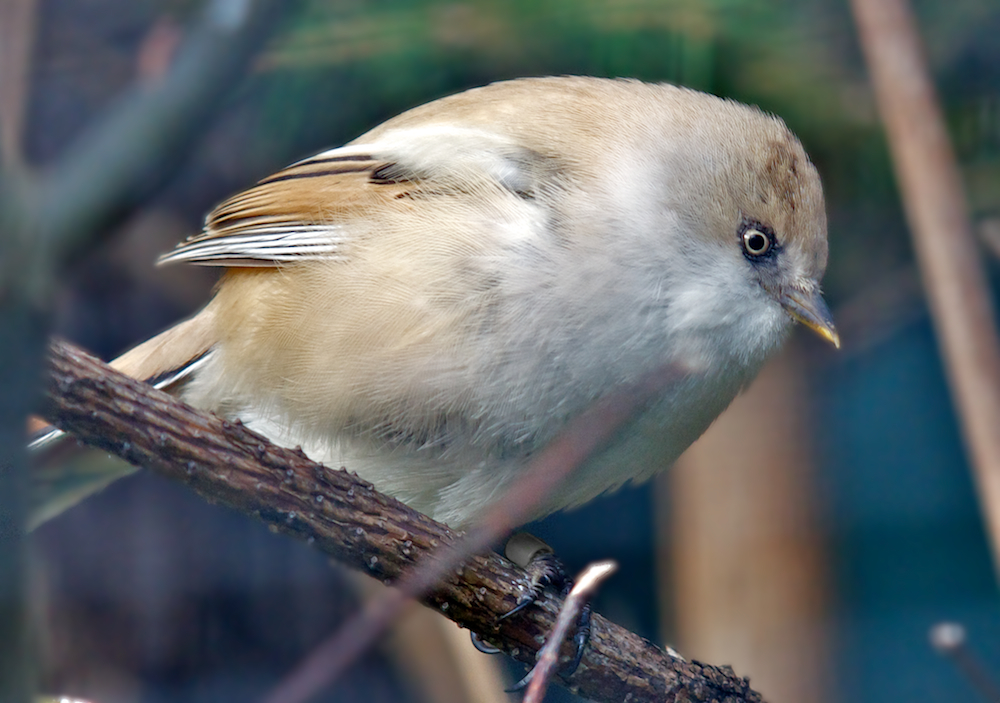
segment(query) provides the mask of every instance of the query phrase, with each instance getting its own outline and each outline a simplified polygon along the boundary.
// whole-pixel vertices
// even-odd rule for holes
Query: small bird
[[[191,404],[244,423],[282,446],[301,446],[313,460],[354,470],[382,491],[455,528],[465,528],[523,472],[531,457],[597,401],[663,368],[676,366],[686,371],[541,505],[534,517],[580,504],[632,480],[643,480],[675,460],[751,380],[798,320],[838,347],[839,340],[819,286],[827,261],[827,227],[820,179],[799,142],[781,120],[752,107],[684,88],[629,80],[564,77],[514,80],[477,88],[411,109],[342,147],[302,160],[223,202],[207,216],[204,230],[161,258],[161,264],[186,263],[226,268],[213,298],[200,312],[121,356],[112,364],[129,375],[157,383]]]

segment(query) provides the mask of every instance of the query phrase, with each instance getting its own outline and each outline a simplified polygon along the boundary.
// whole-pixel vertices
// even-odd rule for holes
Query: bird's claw
[[[489,644],[484,640],[475,632],[470,632],[472,644],[479,652],[486,654],[496,654],[501,652],[502,650]]]
[[[516,693],[525,689],[533,678],[536,668],[532,667],[525,676],[512,686],[511,688],[505,689],[505,693]]]
[[[573,636],[574,648],[574,656],[572,660],[560,670],[560,674],[564,677],[570,677],[578,668],[590,639],[591,633],[591,621],[592,609],[590,603],[586,601],[583,605],[577,617],[577,628]]]
[[[575,672],[579,665],[589,640],[591,632],[591,616],[592,610],[589,603],[585,603],[580,612],[577,619],[577,628],[573,638],[575,649],[575,653],[573,659],[560,669],[559,673],[563,678],[567,678]],[[520,692],[526,688],[534,677],[538,665],[529,670],[525,676],[505,692],[510,693]]]
[[[527,588],[518,598],[514,607],[496,619],[497,624],[522,611],[542,598],[545,588],[550,587],[564,598],[568,595],[574,584],[561,561],[544,542],[527,533],[517,533],[508,540],[505,550],[506,557],[529,572]],[[573,638],[575,649],[573,658],[559,671],[564,678],[572,675],[579,666],[591,635],[591,608],[588,602],[582,607],[577,619],[577,626]],[[478,651],[491,654],[501,651],[487,644],[476,634],[472,633],[472,642]],[[527,686],[533,675],[533,669],[507,692],[516,692]]]
[[[498,623],[521,611],[541,599],[546,586],[556,590],[563,599],[568,595],[574,584],[561,560],[556,556],[551,548],[539,539],[527,533],[517,533],[510,538],[505,548],[505,553],[509,559],[523,568],[528,572],[528,586],[512,609],[497,619]],[[590,638],[591,630],[591,608],[589,603],[583,606],[577,620],[577,627],[573,637],[575,648],[573,659],[559,671],[566,678],[573,674],[579,666]],[[533,673],[529,672],[512,690],[519,690],[529,683]]]
[[[514,607],[496,619],[498,623],[520,612],[542,598],[545,588],[549,586],[556,590],[564,597],[572,587],[572,580],[567,575],[561,561],[549,550],[548,552],[536,552],[525,564],[520,564],[528,573],[528,582],[527,589],[519,597]]]

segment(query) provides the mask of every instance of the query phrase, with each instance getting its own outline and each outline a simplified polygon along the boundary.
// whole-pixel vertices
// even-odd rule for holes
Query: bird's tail
[[[28,427],[32,437],[29,443],[31,458],[31,504],[29,512],[29,528],[33,529],[113,482],[135,471],[134,467],[119,459],[98,452],[84,452],[61,430],[33,418]],[[213,312],[210,305],[193,317],[140,344],[111,362],[112,367],[134,378],[141,379],[159,389],[176,395],[207,361],[216,342]]]

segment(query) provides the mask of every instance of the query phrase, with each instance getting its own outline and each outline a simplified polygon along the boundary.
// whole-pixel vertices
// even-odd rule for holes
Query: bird
[[[533,518],[580,505],[630,482],[641,482],[672,463],[751,381],[798,321],[838,348],[840,340],[819,286],[829,258],[822,181],[799,141],[780,118],[738,102],[675,85],[589,77],[543,77],[509,80],[467,90],[408,110],[343,146],[300,160],[224,201],[206,216],[204,228],[158,261],[223,268],[214,296],[199,312],[120,356],[111,366],[173,393],[194,406],[240,421],[282,446],[301,447],[314,461],[350,469],[385,493],[454,528],[467,529],[525,470],[531,459],[596,402],[667,367],[684,369],[533,511]]]

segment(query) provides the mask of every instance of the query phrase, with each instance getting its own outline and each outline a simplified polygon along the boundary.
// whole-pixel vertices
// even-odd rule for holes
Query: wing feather
[[[187,239],[159,260],[160,265],[182,262],[213,266],[238,267],[265,267],[313,259],[344,260],[345,228],[361,206],[372,206],[372,199],[393,198],[406,186],[399,181],[389,182],[375,176],[377,172],[387,166],[386,162],[350,147],[325,152],[299,162],[261,181],[253,187],[226,200],[208,215],[202,232]]]
[[[268,267],[305,260],[347,260],[348,245],[359,220],[384,210],[390,202],[406,197],[474,197],[486,183],[530,201],[542,172],[551,168],[540,154],[516,145],[506,138],[485,130],[436,125],[390,131],[371,144],[358,143],[320,153],[294,164],[226,200],[207,216],[203,231],[160,258],[159,264],[183,262],[224,267]]]

